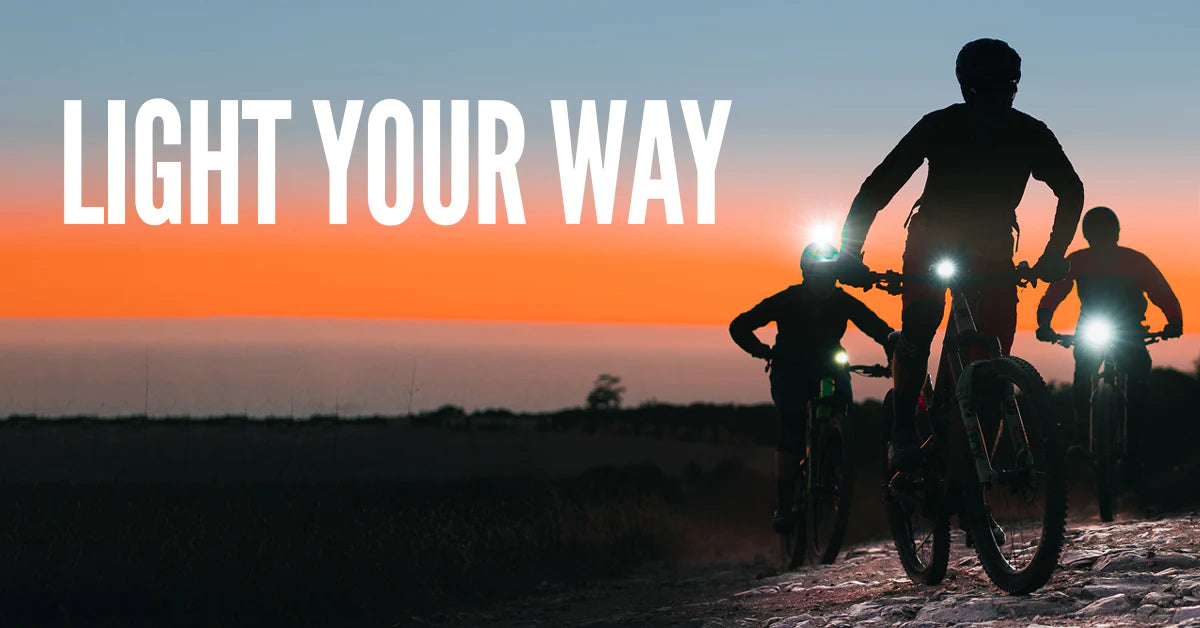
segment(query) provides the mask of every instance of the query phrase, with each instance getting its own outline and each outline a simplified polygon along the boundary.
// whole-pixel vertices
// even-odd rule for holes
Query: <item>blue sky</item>
[[[316,169],[323,166],[310,99],[403,99],[416,111],[421,99],[498,98],[513,101],[523,112],[527,131],[526,165],[553,167],[549,99],[632,100],[626,131],[634,134],[641,99],[734,99],[721,165],[726,180],[738,181],[768,172],[801,173],[799,184],[835,184],[839,200],[923,113],[959,100],[952,62],[962,43],[982,35],[1007,39],[1024,57],[1024,76],[1016,105],[1049,123],[1081,171],[1106,176],[1138,168],[1172,175],[1154,186],[1194,186],[1200,162],[1200,2],[1168,2],[842,3],[775,3],[735,5],[726,2],[322,3],[307,2],[119,3],[31,3],[7,7],[0,28],[4,84],[0,92],[0,134],[4,136],[2,185],[16,186],[29,177],[61,170],[62,99],[83,98],[86,136],[102,138],[104,99],[127,99],[131,118],[138,102],[164,96],[182,107],[189,98],[292,98],[294,119],[280,127],[281,164],[293,158]]]

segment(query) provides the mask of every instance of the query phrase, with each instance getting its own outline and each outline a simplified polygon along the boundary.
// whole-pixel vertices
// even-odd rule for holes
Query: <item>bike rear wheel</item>
[[[1100,386],[1093,396],[1091,407],[1091,440],[1097,484],[1097,498],[1101,520],[1105,522],[1113,521],[1117,504],[1118,457],[1119,453],[1116,430],[1116,422],[1120,412],[1120,406],[1123,402],[1119,392],[1108,386]]]
[[[824,420],[820,441],[811,448],[813,461],[810,472],[814,474],[812,478],[812,488],[807,495],[806,520],[808,555],[814,563],[829,564],[834,563],[844,541],[849,518],[850,507],[853,495],[854,463],[850,439],[844,428],[844,415],[835,415]]]
[[[995,480],[986,484],[975,478],[969,484],[966,506],[978,556],[988,576],[998,588],[1012,594],[1025,594],[1040,588],[1048,581],[1057,563],[1063,544],[1067,502],[1064,449],[1055,412],[1043,379],[1032,365],[1018,358],[1007,356],[991,360],[975,369],[971,400],[978,413],[983,443]],[[1003,531],[1002,539],[993,533],[993,519]]]
[[[901,564],[909,578],[915,583],[930,585],[938,584],[945,576],[949,558],[949,519],[945,510],[942,489],[943,458],[936,450],[938,446],[928,412],[919,412],[916,420],[918,441],[923,443],[926,465],[920,474],[891,474],[887,457],[887,448],[894,411],[894,393],[890,390],[883,403],[885,434],[882,455],[882,467],[885,483],[885,503],[890,529]]]

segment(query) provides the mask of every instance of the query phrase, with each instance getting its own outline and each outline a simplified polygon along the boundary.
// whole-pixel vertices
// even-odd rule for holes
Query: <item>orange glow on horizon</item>
[[[61,206],[23,200],[20,207],[9,206],[0,238],[0,262],[7,271],[0,317],[190,317],[225,315],[692,324],[724,324],[766,296],[800,280],[798,260],[807,225],[830,217],[793,208],[778,191],[718,204],[718,225],[698,226],[686,211],[687,226],[662,225],[661,205],[651,205],[647,225],[563,225],[557,189],[523,189],[529,225],[475,225],[473,210],[459,226],[439,227],[425,220],[418,205],[407,223],[389,228],[372,223],[366,208],[351,201],[351,226],[327,225],[324,216],[325,189],[314,190],[302,206],[280,196],[278,224],[144,226],[130,208],[126,226],[69,226],[61,224]],[[1126,212],[1121,243],[1146,252],[1167,276],[1187,311],[1200,302],[1200,276],[1191,247],[1198,234],[1195,224],[1167,233],[1155,230],[1153,217]],[[902,212],[894,207],[882,213],[867,243],[867,262],[877,269],[898,268],[903,243]],[[1023,208],[1024,233],[1017,259],[1033,259],[1044,243],[1049,212]],[[895,326],[899,326],[899,299],[876,292],[851,290]],[[1021,291],[1020,326],[1033,327],[1035,305],[1045,288]],[[1055,318],[1056,327],[1069,330],[1078,304],[1072,295]],[[242,209],[243,220],[253,221],[253,200],[248,198]],[[1151,306],[1151,322],[1161,324],[1161,315]],[[619,200],[614,222],[624,222]],[[1085,245],[1079,235],[1072,249]],[[1113,207],[1135,205],[1114,200]]]

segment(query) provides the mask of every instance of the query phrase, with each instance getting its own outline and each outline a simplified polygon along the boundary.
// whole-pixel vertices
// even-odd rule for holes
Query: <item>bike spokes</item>
[[[826,424],[812,471],[813,475],[807,510],[808,552],[813,561],[828,564],[835,561],[842,544],[848,522],[850,502],[852,497],[853,471],[849,443],[839,417],[831,417]]]
[[[1065,513],[1065,484],[1061,444],[1058,440],[1057,424],[1044,383],[1031,365],[1016,358],[1006,357],[991,361],[980,375],[983,380],[977,390],[976,406],[979,410],[979,427],[992,473],[991,481],[977,485],[978,502],[973,506],[972,529],[982,561],[993,581],[1005,591],[1027,592],[1043,585],[1055,565],[1061,548]]]
[[[921,473],[894,473],[886,480],[885,497],[889,525],[901,563],[912,582],[934,585],[941,581],[946,572],[949,552],[949,525],[941,494],[941,458],[931,422],[927,413],[923,412],[918,415],[916,426],[926,464]],[[893,395],[889,393],[884,401],[885,420],[891,420]],[[886,450],[883,454],[883,468],[887,469]]]

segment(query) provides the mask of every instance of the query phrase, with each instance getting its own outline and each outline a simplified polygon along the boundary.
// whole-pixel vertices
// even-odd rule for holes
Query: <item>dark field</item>
[[[773,491],[769,470],[774,425],[768,406],[646,406],[631,410],[516,416],[497,410],[468,417],[452,409],[412,420],[255,421],[234,417],[212,420],[37,420],[16,417],[0,424],[0,626],[389,626],[451,618],[456,610],[623,573],[646,561],[752,561],[756,554],[774,562],[775,540],[768,530]],[[1148,422],[1152,495],[1145,500],[1166,508],[1195,499],[1196,445],[1200,436],[1196,377],[1173,371],[1158,371],[1154,380],[1156,402]],[[883,536],[879,484],[879,405],[868,401],[852,410],[860,463],[850,543]],[[1087,513],[1090,479],[1078,474],[1072,511]],[[1059,388],[1055,397],[1065,409],[1069,397]]]
[[[18,418],[0,423],[0,565],[0,626],[127,626],[389,626],[514,594],[620,573],[645,560],[689,557],[693,548],[704,558],[750,552],[739,532],[747,521],[762,522],[770,485],[738,457],[769,463],[761,448],[694,443],[568,431],[541,432],[526,425],[474,430],[409,426],[408,420],[282,422],[227,418],[209,421],[132,419],[44,421]]]

